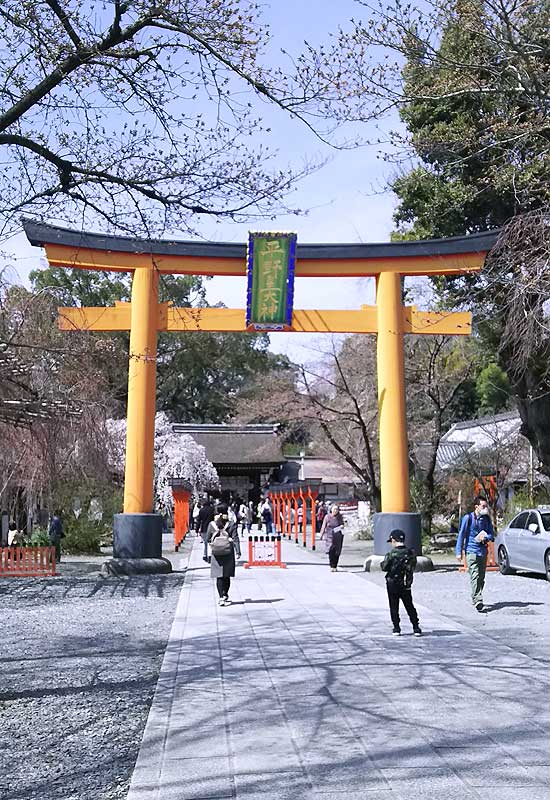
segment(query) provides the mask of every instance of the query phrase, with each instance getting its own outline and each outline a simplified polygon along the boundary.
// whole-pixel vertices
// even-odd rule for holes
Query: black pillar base
[[[114,515],[113,536],[113,558],[127,559],[146,558],[160,558],[162,553],[162,516],[154,513],[123,513]]]
[[[399,529],[405,533],[405,542],[406,546],[412,549],[418,555],[422,555],[421,526],[421,515],[417,513],[407,512],[384,512],[374,514],[373,518],[374,528],[374,555],[384,555],[391,548],[387,541],[392,530]]]

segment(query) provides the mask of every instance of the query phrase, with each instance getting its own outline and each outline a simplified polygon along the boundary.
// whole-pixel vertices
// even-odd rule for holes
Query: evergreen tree
[[[423,238],[459,235],[502,226],[516,215],[528,214],[550,205],[550,148],[549,88],[550,62],[550,4],[529,2],[521,4],[501,3],[498,7],[482,0],[456,0],[443,6],[439,15],[440,28],[429,37],[419,36],[412,25],[403,40],[406,62],[402,72],[401,120],[405,123],[416,164],[409,172],[397,176],[391,184],[399,199],[395,217],[400,236]],[[483,373],[477,377],[481,403],[489,409],[499,407],[505,396],[507,379],[524,423],[524,432],[538,452],[544,469],[550,473],[550,431],[540,422],[550,417],[550,401],[547,358],[548,342],[537,342],[530,356],[518,361],[511,349],[500,344],[511,318],[510,289],[528,267],[524,259],[504,263],[501,256],[497,268],[460,278],[433,280],[443,305],[469,307],[474,313],[474,327],[485,357],[479,364],[486,369],[487,359],[496,362],[490,369],[499,371],[498,397],[488,391],[492,379]]]

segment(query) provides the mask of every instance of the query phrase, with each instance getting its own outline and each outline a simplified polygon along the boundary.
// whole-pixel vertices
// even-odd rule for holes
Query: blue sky
[[[370,242],[387,240],[392,229],[392,213],[395,201],[391,193],[383,190],[391,169],[377,156],[376,148],[368,146],[353,150],[334,150],[324,145],[300,123],[290,120],[268,108],[262,108],[262,113],[274,130],[271,145],[278,149],[280,166],[301,165],[304,159],[329,159],[325,166],[299,183],[290,198],[292,205],[309,210],[306,216],[281,215],[272,221],[242,224],[204,219],[199,226],[203,238],[219,241],[245,241],[249,229],[292,230],[298,232],[298,242]],[[336,3],[325,0],[279,0],[262,4],[273,35],[271,57],[278,58],[278,48],[283,47],[293,53],[299,52],[306,38],[312,45],[328,41],[330,32],[336,32],[339,23],[345,27],[350,17],[361,18],[365,10],[352,0],[340,0]],[[372,280],[338,279],[304,279],[296,281],[295,308],[354,308],[373,301],[373,284]],[[216,278],[208,283],[208,299],[212,304],[220,300],[230,307],[244,307],[246,294],[245,281],[239,278]],[[322,346],[318,336],[302,334],[272,334],[272,350],[286,353],[295,360],[309,360],[308,348]],[[40,266],[41,251],[29,246],[21,234],[5,244],[3,249],[14,254],[18,278],[24,281],[30,270]],[[356,132],[371,136],[375,131],[364,128]]]

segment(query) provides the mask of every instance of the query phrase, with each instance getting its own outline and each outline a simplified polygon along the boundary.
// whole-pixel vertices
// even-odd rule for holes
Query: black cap
[[[398,529],[391,530],[391,532],[389,537],[387,541],[389,544],[392,540],[397,542],[404,543],[405,541],[405,534],[402,530]]]

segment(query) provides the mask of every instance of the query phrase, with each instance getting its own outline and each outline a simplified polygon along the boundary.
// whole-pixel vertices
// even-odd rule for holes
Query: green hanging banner
[[[250,232],[248,241],[247,266],[248,285],[247,290],[247,305],[246,326],[248,330],[282,331],[291,329],[293,304],[297,234],[291,233]]]

